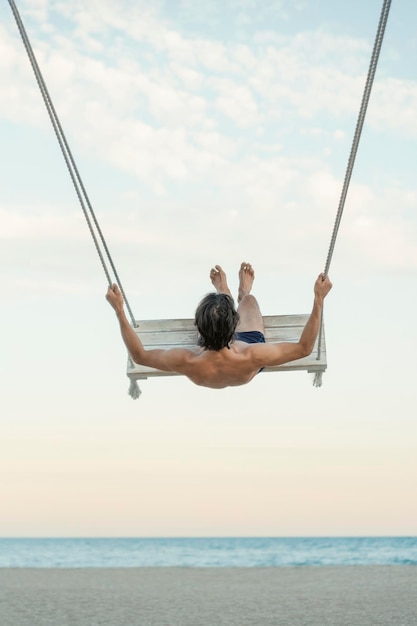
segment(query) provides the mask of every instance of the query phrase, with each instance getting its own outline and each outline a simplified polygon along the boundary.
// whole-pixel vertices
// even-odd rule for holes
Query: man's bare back
[[[212,326],[223,329],[226,322],[221,318],[233,315],[238,321],[230,341],[224,340],[224,347],[214,349],[198,346],[193,350],[178,348],[167,350],[157,349],[145,350],[135,331],[131,327],[124,313],[122,294],[116,285],[109,287],[106,298],[114,309],[119,320],[123,340],[132,358],[136,363],[165,371],[170,371],[185,375],[197,385],[218,389],[230,386],[238,386],[250,382],[263,367],[278,365],[307,356],[312,352],[319,329],[323,300],[332,287],[329,278],[319,275],[314,287],[314,302],[312,312],[298,343],[263,343],[264,323],[256,298],[251,294],[255,275],[252,266],[244,261],[241,265],[239,272],[238,304],[237,313],[226,309],[235,308],[225,272],[218,264],[210,272],[210,279],[218,295],[211,309],[204,309],[203,320],[207,326],[207,319],[212,333]],[[200,323],[199,333],[204,336],[203,322]],[[196,323],[198,327],[200,317],[197,308]]]

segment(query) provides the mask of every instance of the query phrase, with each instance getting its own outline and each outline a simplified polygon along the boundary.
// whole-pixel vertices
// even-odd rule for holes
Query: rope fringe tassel
[[[129,391],[128,392],[131,398],[135,400],[140,398],[141,392],[141,391],[139,386],[136,380],[132,379],[130,381]]]
[[[316,372],[313,379],[313,386],[316,387],[321,387],[322,385],[322,376],[323,372],[319,371],[321,372]]]

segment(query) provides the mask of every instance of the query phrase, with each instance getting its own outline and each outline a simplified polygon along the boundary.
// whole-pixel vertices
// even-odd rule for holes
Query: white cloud
[[[393,270],[398,269],[415,272],[417,268],[417,250],[416,239],[417,229],[413,226],[410,231],[408,226],[394,217],[384,220],[378,217],[363,216],[358,218],[346,228],[350,238],[354,241],[357,258],[367,260],[377,267]]]
[[[404,135],[417,137],[417,81],[404,80],[393,78],[388,78],[376,84],[369,109],[369,123],[375,128],[379,130],[389,129],[397,131]]]
[[[46,22],[48,18],[48,14],[50,2],[47,0],[30,0],[30,2],[25,1],[24,5],[25,9],[25,14],[27,14],[35,19],[40,22]]]
[[[58,214],[56,207],[46,208],[24,206],[20,208],[15,206],[9,207],[0,207],[0,240],[18,240],[22,241],[42,239],[52,239],[56,240],[69,239],[79,239],[84,236],[84,226],[79,213],[68,212],[63,216]]]
[[[207,81],[209,86],[218,94],[215,100],[215,106],[220,112],[230,119],[232,123],[239,127],[254,127],[259,123],[260,117],[257,104],[252,91],[247,86],[235,84],[237,82],[227,79],[218,79],[214,78]]]
[[[338,141],[343,140],[346,138],[346,134],[345,131],[341,130],[338,129],[333,132],[333,138]]]
[[[279,223],[281,251],[290,251],[294,241],[305,243],[309,236],[325,241],[327,224],[336,209],[341,183],[332,172],[329,146],[346,138],[343,120],[353,120],[358,112],[370,44],[359,39],[340,39],[323,32],[303,32],[293,37],[265,34],[244,45],[182,35],[157,15],[155,7],[140,7],[129,4],[123,13],[112,1],[87,6],[76,2],[52,5],[73,24],[70,31],[53,30],[51,39],[35,40],[39,60],[71,144],[76,140],[85,153],[137,178],[162,197],[169,198],[171,183],[200,186],[201,192],[193,199],[196,223],[177,235],[183,246],[200,232],[205,210],[226,220],[236,234],[236,247],[256,214],[267,246],[277,240],[269,226]],[[22,48],[10,28],[1,27],[0,45],[0,114],[3,118],[46,127],[47,121]],[[411,81],[387,78],[376,83],[368,123],[395,132],[416,131],[417,86]],[[348,197],[350,217],[345,231],[366,255],[371,248],[366,208],[382,202],[372,186],[353,184]],[[41,220],[3,214],[6,226],[3,236],[24,238],[54,232],[57,237],[78,237],[78,225],[54,219],[46,211]],[[413,261],[413,249],[407,230],[386,214],[374,228],[385,239],[392,227],[403,264]],[[285,134],[293,123],[303,138],[299,158],[284,156],[293,138]],[[163,235],[156,237],[157,221],[148,220],[145,244],[168,245]],[[133,243],[138,239],[135,231],[113,223],[114,238]],[[209,236],[216,237],[215,226],[205,225]],[[410,191],[398,190],[398,200]],[[172,209],[184,211],[172,199]]]
[[[169,66],[170,70],[184,87],[185,90],[196,91],[204,87],[204,82],[205,78],[202,72],[194,69],[184,64],[182,64],[175,60],[176,61],[171,62]]]

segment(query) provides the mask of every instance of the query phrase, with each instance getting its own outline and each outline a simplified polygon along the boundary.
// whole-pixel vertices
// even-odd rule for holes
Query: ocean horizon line
[[[148,537],[90,537],[0,538],[0,567],[149,567],[268,567],[315,565],[417,565],[417,537],[411,536],[371,537],[324,537],[166,537],[162,538]]]
[[[254,535],[228,535],[224,534],[218,535],[180,535],[122,535],[118,534],[112,535],[90,535],[86,534],[78,535],[56,535],[52,534],[26,535],[0,535],[0,540],[7,539],[19,540],[30,539],[38,540],[49,539],[67,539],[71,540],[82,539],[103,539],[116,540],[141,539],[162,540],[201,539],[205,540],[210,539],[237,539],[241,540],[248,539],[333,539],[384,539],[407,538],[417,538],[417,533],[413,534],[317,534],[281,535],[264,534]]]

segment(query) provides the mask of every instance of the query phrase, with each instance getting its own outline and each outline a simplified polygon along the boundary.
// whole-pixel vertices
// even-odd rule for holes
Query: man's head
[[[235,308],[233,299],[228,295],[220,293],[210,293],[201,300],[196,310],[195,317],[195,323],[200,335],[199,344],[206,349],[218,351],[226,347],[228,347],[233,338],[239,320],[239,316]]]

